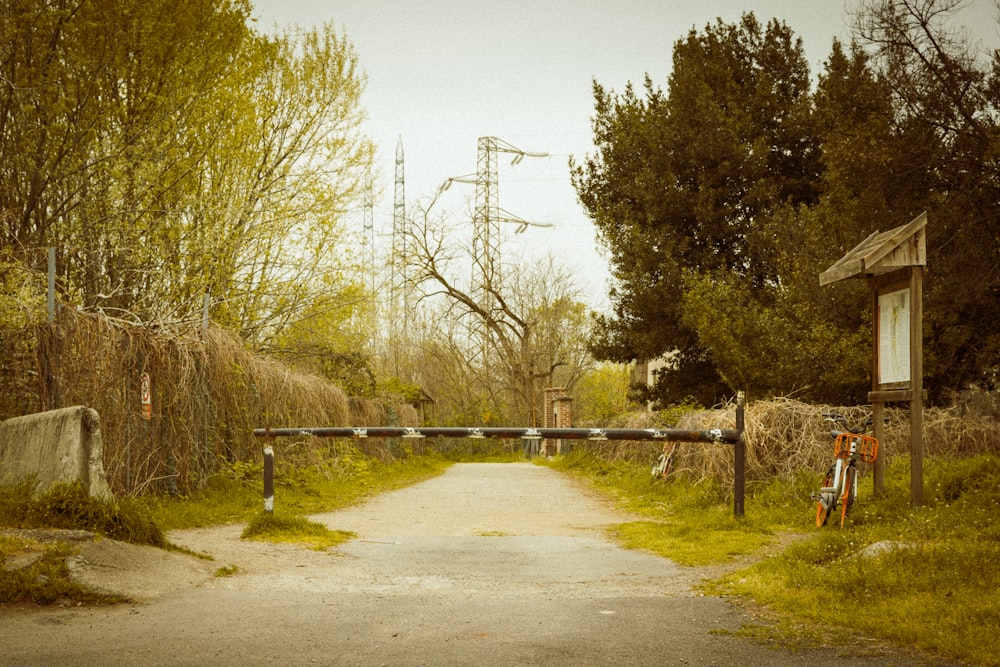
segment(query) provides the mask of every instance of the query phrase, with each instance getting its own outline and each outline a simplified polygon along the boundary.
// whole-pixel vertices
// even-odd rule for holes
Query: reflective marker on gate
[[[736,444],[740,438],[740,431],[732,429],[689,430],[677,429],[637,429],[547,428],[485,427],[416,427],[369,426],[359,427],[259,428],[252,432],[259,437],[313,436],[320,437],[349,438],[353,437],[370,438],[418,438],[422,437],[519,439],[526,438],[575,439],[582,440],[663,440],[689,442]]]

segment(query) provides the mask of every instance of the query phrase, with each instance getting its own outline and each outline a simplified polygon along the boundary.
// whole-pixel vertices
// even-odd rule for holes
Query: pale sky
[[[577,200],[569,179],[568,156],[581,160],[593,151],[590,121],[593,114],[592,80],[620,92],[629,81],[640,87],[647,72],[661,88],[666,88],[673,44],[693,28],[699,31],[718,17],[731,24],[751,10],[762,24],[775,17],[785,21],[802,40],[813,74],[819,71],[835,37],[850,41],[849,12],[858,0],[511,0],[484,2],[473,0],[253,0],[259,29],[291,24],[309,27],[330,22],[354,44],[368,81],[363,103],[369,116],[364,129],[379,147],[377,162],[380,196],[373,211],[376,231],[391,229],[395,148],[400,137],[404,147],[407,210],[417,201],[428,203],[446,178],[475,173],[478,137],[495,136],[525,151],[549,153],[548,158],[527,158],[514,167],[501,158],[499,165],[500,207],[527,220],[554,225],[552,229],[530,228],[503,247],[503,262],[526,261],[547,251],[559,254],[559,262],[573,272],[587,304],[600,308],[607,304],[607,263],[595,244],[593,228]],[[459,226],[470,220],[474,185],[455,185],[435,205],[434,210]],[[966,12],[982,38],[996,42],[998,33],[992,0],[971,0]]]

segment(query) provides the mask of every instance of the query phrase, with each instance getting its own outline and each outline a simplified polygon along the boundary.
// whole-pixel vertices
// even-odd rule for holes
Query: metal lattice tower
[[[374,185],[370,168],[366,177],[363,211],[363,244],[367,247],[366,260],[368,264],[368,271],[369,287],[373,300],[376,290],[376,272],[374,233]]]
[[[474,298],[487,311],[492,310],[500,285],[500,222],[512,222],[519,225],[515,233],[523,232],[529,226],[552,226],[528,222],[505,211],[499,207],[498,162],[498,153],[514,154],[512,164],[516,164],[526,157],[548,157],[547,153],[532,153],[523,151],[496,137],[480,137],[478,141],[476,182],[476,196],[473,220],[474,235],[473,240],[473,265],[472,290]]]
[[[393,294],[393,306],[402,310],[401,317],[406,318],[407,305],[409,289],[407,285],[408,273],[407,268],[407,236],[405,200],[404,158],[403,144],[400,137],[397,145],[395,159],[395,182],[392,233],[392,256],[391,260],[392,272],[392,279],[391,286]]]
[[[499,195],[497,161],[498,140],[494,137],[480,137],[478,141],[475,206],[473,218],[473,268],[472,291],[475,301],[488,310],[492,305],[492,293],[499,288],[496,280],[499,257]]]

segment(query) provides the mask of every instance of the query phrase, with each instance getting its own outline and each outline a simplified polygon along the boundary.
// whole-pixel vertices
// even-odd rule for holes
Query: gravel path
[[[698,595],[691,587],[708,573],[643,553],[620,549],[605,537],[607,526],[630,519],[565,476],[531,464],[460,464],[428,482],[381,496],[364,505],[312,517],[336,529],[351,530],[360,536],[335,550],[320,553],[299,546],[239,540],[240,526],[172,532],[170,540],[216,558],[211,562],[103,541],[76,564],[81,579],[141,598],[143,602],[115,607],[0,611],[0,665],[722,665],[913,665],[903,658],[845,658],[832,651],[786,652],[727,634],[752,621],[723,599]],[[212,571],[227,564],[239,567],[235,576],[213,578]]]

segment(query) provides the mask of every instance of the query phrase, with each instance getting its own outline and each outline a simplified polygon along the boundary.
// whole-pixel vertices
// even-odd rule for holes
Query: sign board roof
[[[909,223],[886,232],[876,232],[872,234],[825,271],[819,275],[820,286],[850,278],[862,278],[886,273],[908,266],[926,266],[926,232],[927,216],[925,211]]]

